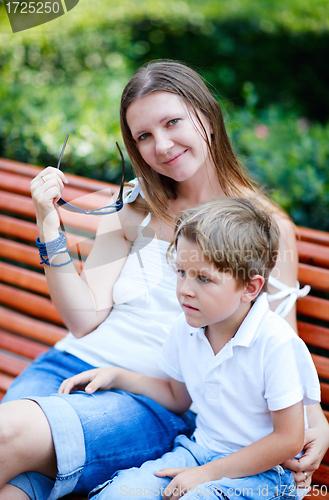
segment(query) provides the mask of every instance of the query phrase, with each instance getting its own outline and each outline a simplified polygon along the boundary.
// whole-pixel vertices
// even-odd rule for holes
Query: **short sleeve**
[[[320,386],[316,370],[310,354],[304,342],[294,333],[286,339],[276,342],[268,352],[264,359],[265,389],[265,397],[270,411],[275,411],[289,407],[301,401],[306,405],[314,404],[320,402]]]
[[[186,323],[184,313],[182,313],[179,317],[176,323],[172,328],[163,346],[161,351],[158,365],[165,373],[176,380],[180,382],[185,382],[181,372],[180,363],[179,356],[180,358],[180,344],[186,328]]]

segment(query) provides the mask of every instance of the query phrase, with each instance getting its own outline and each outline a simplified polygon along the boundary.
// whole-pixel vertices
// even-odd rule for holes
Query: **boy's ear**
[[[263,276],[259,275],[255,274],[257,275],[254,275],[250,282],[246,287],[241,298],[242,302],[247,303],[248,303],[256,299],[260,292],[264,284],[265,280]]]

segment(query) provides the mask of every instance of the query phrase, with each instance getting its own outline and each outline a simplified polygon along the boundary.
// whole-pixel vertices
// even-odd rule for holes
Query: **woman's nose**
[[[170,138],[166,136],[167,135],[162,133],[157,136],[155,141],[156,153],[158,155],[165,155],[170,150],[174,143],[173,142]]]

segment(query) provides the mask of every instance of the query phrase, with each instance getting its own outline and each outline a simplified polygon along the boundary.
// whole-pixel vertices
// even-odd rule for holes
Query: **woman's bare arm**
[[[120,273],[130,249],[132,243],[126,238],[125,227],[128,220],[131,226],[133,220],[138,225],[142,216],[134,211],[129,205],[125,205],[121,212],[99,217],[100,221],[93,248],[85,263],[81,277],[76,271],[73,263],[60,267],[52,267],[45,265],[45,272],[50,293],[55,306],[67,327],[77,337],[81,337],[95,329],[108,315],[112,306],[112,293],[113,287]],[[59,219],[54,203],[61,195],[65,180],[64,174],[56,169],[49,167],[37,176],[31,183],[31,191],[36,213],[39,236],[41,242],[49,242],[59,237]],[[65,253],[53,258],[56,264],[67,262],[69,254]],[[47,183],[42,182],[41,176],[46,177]]]
[[[294,226],[292,222],[285,216],[280,214],[273,214],[279,226],[280,232],[280,238],[279,251],[276,265],[271,274],[274,278],[290,287],[294,287],[298,276],[298,256],[295,233]],[[285,319],[297,333],[296,310],[296,306],[295,304]],[[271,309],[275,310],[281,300],[270,302]],[[270,285],[269,286],[269,293],[275,293],[279,291]]]

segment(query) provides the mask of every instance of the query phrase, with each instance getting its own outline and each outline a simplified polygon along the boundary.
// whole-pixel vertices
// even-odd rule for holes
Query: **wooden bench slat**
[[[6,372],[6,373],[15,377],[21,373],[30,363],[29,362],[14,358],[13,356],[10,356],[0,352],[0,363],[2,371]]]
[[[41,268],[39,253],[37,247],[34,247],[26,245],[25,244],[13,241],[2,238],[0,238],[0,256],[7,259],[16,261],[36,267]]]
[[[329,246],[329,233],[327,232],[316,229],[309,228],[298,226],[296,226],[296,236],[297,240],[310,242],[326,246]]]
[[[329,321],[329,301],[325,299],[320,298],[311,296],[307,296],[305,297],[301,297],[297,302],[297,312],[300,314],[326,321]]]
[[[114,194],[117,190],[119,186],[105,182],[87,178],[65,173],[65,174],[69,181],[70,185],[82,189],[84,189],[88,192],[101,190],[110,188]],[[0,158],[0,171],[7,172],[11,173],[14,172],[19,175],[33,178],[44,168],[26,164],[17,161]]]
[[[38,236],[36,224],[31,222],[22,220],[12,217],[0,214],[0,233],[9,237],[22,239],[28,241],[34,242]]]
[[[28,217],[35,220],[35,213],[32,199],[27,197],[12,193],[8,193],[5,191],[0,191],[0,210],[14,214],[16,216]],[[66,228],[74,227],[91,233],[96,233],[99,222],[99,216],[91,215],[87,216],[83,214],[72,213],[60,208],[59,210],[65,227]]]
[[[322,382],[320,383],[321,387],[321,402],[326,405],[329,404],[329,384],[327,384]]]
[[[88,209],[97,208],[101,206],[105,206],[113,202],[112,200],[113,190],[108,186],[104,187],[101,191],[94,192],[90,189],[87,191],[78,187],[74,187],[69,184],[64,186],[62,197],[68,201],[73,201],[83,208]],[[31,199],[30,184],[31,179],[28,177],[24,177],[10,173],[3,173],[0,177],[0,189],[24,196]]]
[[[50,299],[22,290],[16,289],[13,287],[0,283],[0,302],[4,305],[8,306],[13,309],[44,320],[64,326],[62,320]]]
[[[310,285],[312,289],[323,291],[327,291],[329,288],[329,269],[323,269],[313,266],[308,265],[300,262],[298,270],[298,279],[302,284],[306,284]]]
[[[0,233],[13,238],[21,239],[34,244],[36,239],[38,236],[36,225],[31,222],[17,219],[13,217],[2,215],[0,213]],[[85,256],[89,255],[94,242],[94,239],[87,238],[70,232],[65,232],[67,240],[67,244],[75,253],[77,243],[79,243],[80,251],[81,255]]]
[[[33,205],[32,199],[27,197],[12,193],[7,192],[0,189],[0,209],[3,211],[13,213],[13,214],[31,218],[33,220],[35,220],[35,213]]]
[[[313,476],[312,477],[312,481],[313,485],[319,485],[323,484],[329,487],[329,466],[321,464],[318,470],[314,472]],[[320,496],[319,494],[319,498],[322,498],[321,494]]]
[[[321,377],[329,380],[329,358],[325,358],[322,356],[315,354],[311,354],[313,360],[318,373],[320,378]]]
[[[6,173],[2,172],[0,176],[0,189],[11,192],[11,193],[20,194],[26,196],[30,198],[31,196],[30,186],[31,178],[11,173]],[[65,187],[65,194],[68,198],[68,201],[77,198],[82,197],[92,191],[85,192],[87,191],[85,190],[74,187]]]
[[[30,339],[24,338],[5,331],[0,329],[0,349],[4,349],[14,353],[18,354],[27,358],[33,359],[39,355],[47,351],[49,347],[41,344]]]
[[[8,374],[0,373],[0,402],[5,394],[14,378],[13,376],[9,376]]]
[[[43,343],[49,346],[52,346],[61,339],[68,333],[66,329],[58,326],[47,323],[14,311],[12,311],[0,305],[0,327],[10,332],[18,333],[23,336]]]
[[[30,196],[30,185],[31,179],[27,177],[10,173],[2,172],[0,176],[0,188],[7,191],[18,194],[22,194],[25,196]]]
[[[298,331],[299,335],[303,340],[308,345],[320,347],[325,349],[329,349],[329,328],[323,327],[317,325],[313,325],[298,320]]]
[[[44,295],[49,296],[49,292],[45,276],[46,275],[23,268],[18,268],[18,267],[8,263],[0,262],[0,276],[2,281],[11,285],[38,293]]]
[[[329,450],[328,450],[325,455],[323,461],[324,464],[329,465]]]
[[[319,267],[329,268],[329,247],[323,246],[317,244],[301,241],[297,241],[297,246],[299,257],[300,262],[312,265]]]
[[[42,269],[43,266],[40,263],[40,259],[38,250],[36,246],[31,246],[21,243],[1,238],[0,237],[0,257],[13,261],[17,261],[19,265],[23,263],[34,267]],[[88,245],[92,246],[93,242],[90,240],[83,240],[83,242],[81,245],[81,255],[83,256],[86,252]],[[81,271],[79,259],[75,259],[73,262],[77,271],[80,273]]]

